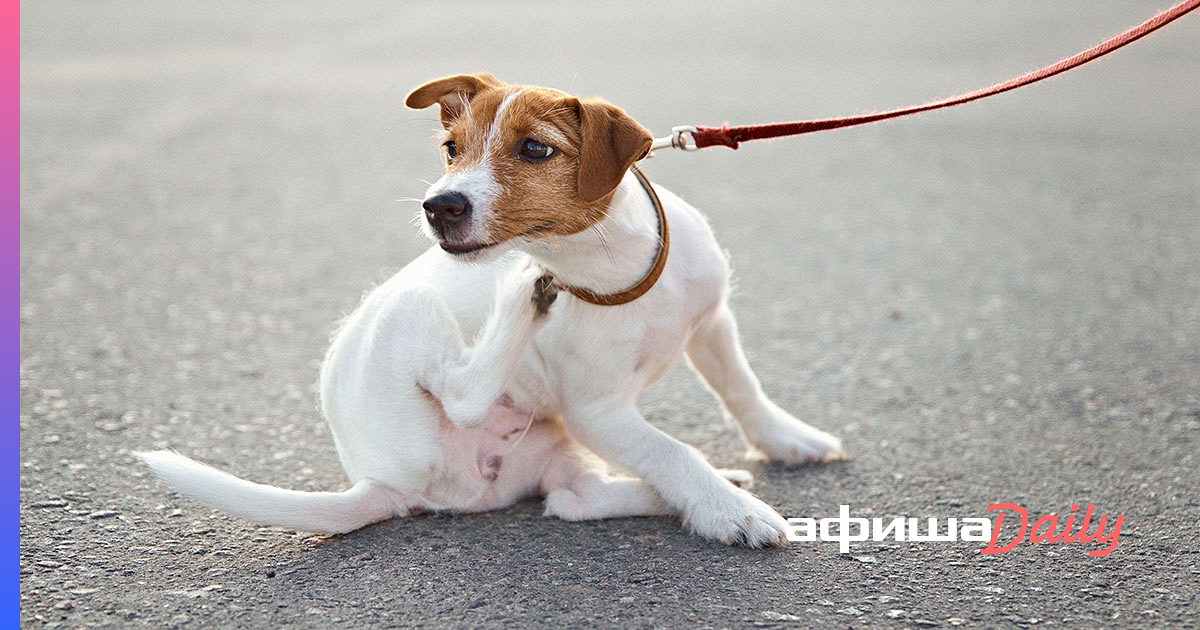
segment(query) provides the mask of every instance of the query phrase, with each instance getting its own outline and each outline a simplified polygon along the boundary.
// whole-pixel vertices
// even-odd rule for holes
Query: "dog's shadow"
[[[735,567],[760,574],[785,574],[817,559],[798,545],[764,550],[733,548],[688,533],[676,517],[639,517],[570,523],[544,515],[540,500],[526,500],[504,510],[468,515],[431,514],[392,519],[340,536],[312,536],[296,541],[285,555],[273,554],[276,564],[255,569],[260,595],[268,600],[325,610],[328,617],[361,614],[364,607],[403,616],[404,622],[444,620],[446,616],[484,614],[501,602],[517,602],[521,607],[572,606],[589,598],[669,598],[686,592],[699,576],[719,579]],[[789,466],[759,462],[741,462],[757,478],[752,490],[769,501],[795,494],[798,488],[817,484],[823,474],[841,473],[851,463],[845,462],[815,466]],[[806,504],[804,493],[786,500],[780,510],[785,517],[801,515],[788,511]]]

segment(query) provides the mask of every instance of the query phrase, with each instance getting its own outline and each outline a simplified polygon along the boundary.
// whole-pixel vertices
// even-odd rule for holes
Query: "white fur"
[[[493,218],[493,203],[502,191],[493,172],[490,159],[486,155],[481,163],[472,169],[462,170],[447,174],[434,183],[427,191],[426,198],[430,198],[443,192],[454,191],[467,195],[472,201],[473,208],[468,229],[460,236],[464,242],[481,243],[488,242],[487,224]],[[426,236],[436,240],[436,235],[429,223],[422,221],[422,229]]]
[[[680,514],[688,528],[709,539],[757,547],[784,543],[785,521],[772,508],[729,481],[748,482],[747,472],[715,470],[699,452],[648,424],[634,406],[639,394],[685,354],[739,424],[748,443],[774,459],[795,464],[841,458],[840,440],[792,417],[766,398],[739,345],[735,322],[726,302],[729,269],[702,215],[676,195],[656,186],[670,224],[671,246],[666,266],[654,289],[630,304],[613,307],[591,305],[562,292],[548,316],[536,317],[531,298],[532,283],[544,267],[561,282],[599,292],[619,291],[634,284],[645,272],[656,253],[658,228],[653,205],[632,175],[627,175],[614,195],[606,217],[598,226],[571,236],[509,243],[513,250],[486,264],[466,265],[434,246],[369,294],[339,330],[321,370],[321,405],[352,488],[343,493],[301,493],[247,482],[169,452],[141,454],[149,466],[179,491],[245,519],[299,529],[338,532],[418,510],[476,511],[502,507],[530,494],[546,496],[546,513],[570,520],[667,513]],[[469,196],[491,194],[484,176],[470,172],[443,177],[428,194],[455,189]],[[637,479],[611,477],[593,453],[633,474]],[[497,475],[490,479],[480,453],[502,454]],[[495,436],[513,435],[526,418],[536,418],[516,446]]]
[[[386,486],[365,478],[344,492],[303,492],[283,489],[244,480],[170,451],[137,453],[157,475],[168,482],[178,491],[245,520],[298,529],[336,533],[347,532],[395,515],[399,510]]]
[[[484,147],[484,154],[489,154],[494,147],[496,141],[503,127],[503,115],[509,104],[523,91],[519,89],[511,89],[502,100],[498,107],[488,132]]]

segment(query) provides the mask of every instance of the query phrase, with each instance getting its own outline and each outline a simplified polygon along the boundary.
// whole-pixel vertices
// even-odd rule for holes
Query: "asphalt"
[[[404,110],[405,92],[432,76],[487,70],[503,79],[607,97],[660,134],[677,124],[744,123],[839,115],[905,105],[981,86],[1066,56],[1166,8],[1159,2],[969,3],[504,3],[162,3],[119,0],[102,4],[47,1],[22,6],[21,433],[21,618],[23,627],[680,627],[1196,627],[1200,569],[1200,17],[1188,17],[1106,60],[1032,88],[954,110],[882,125],[693,154],[659,154],[643,170],[705,211],[737,270],[733,302],[750,359],[776,402],[846,441],[847,461],[814,468],[749,462],[713,399],[682,366],[644,394],[640,406],[652,422],[727,466],[746,466],[758,477],[754,491],[786,516],[833,517],[844,503],[856,517],[979,517],[995,502],[1018,503],[1036,517],[1085,503],[1124,520],[1117,549],[1105,557],[1088,556],[1088,545],[1024,544],[1004,554],[982,555],[972,542],[864,542],[842,555],[834,542],[797,543],[773,552],[731,549],[692,537],[666,517],[571,524],[543,518],[535,501],[491,514],[400,519],[334,538],[259,527],[225,517],[171,493],[132,461],[131,450],[167,446],[257,481],[306,490],[340,490],[346,483],[314,404],[316,369],[334,323],[372,286],[426,247],[410,221],[425,186],[438,172],[431,113]]]

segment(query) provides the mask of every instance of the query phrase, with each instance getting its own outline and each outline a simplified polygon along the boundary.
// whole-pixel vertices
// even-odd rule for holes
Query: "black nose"
[[[471,203],[465,195],[457,192],[445,192],[434,196],[424,201],[423,206],[426,218],[439,234],[444,235],[446,230],[456,227],[465,222],[471,215]]]

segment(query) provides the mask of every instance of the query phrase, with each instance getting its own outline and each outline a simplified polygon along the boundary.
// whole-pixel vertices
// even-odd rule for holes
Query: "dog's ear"
[[[503,83],[487,72],[468,75],[456,75],[433,80],[413,90],[407,97],[405,103],[407,107],[414,109],[423,109],[437,103],[441,108],[441,120],[443,127],[448,129],[476,94],[486,89],[502,87]]]
[[[652,143],[650,132],[619,108],[599,99],[572,99],[579,115],[582,142],[577,185],[579,194],[585,201],[591,202],[603,197],[615,189],[630,166],[647,154]]]

